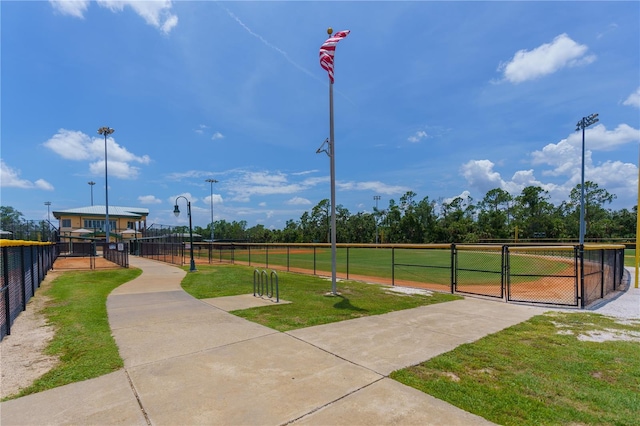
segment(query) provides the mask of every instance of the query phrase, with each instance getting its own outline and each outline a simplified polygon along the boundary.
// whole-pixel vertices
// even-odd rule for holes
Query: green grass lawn
[[[66,272],[55,279],[43,294],[51,299],[43,311],[48,321],[55,329],[55,335],[46,350],[46,354],[58,356],[60,363],[18,394],[7,399],[13,398],[96,377],[112,372],[123,367],[123,362],[119,354],[117,346],[112,336],[107,316],[106,301],[108,294],[117,287],[141,274],[141,269],[130,268],[117,270],[82,272]]]
[[[463,345],[450,352],[413,367],[392,373],[392,378],[496,423],[506,425],[582,425],[591,424],[614,425],[640,425],[640,341],[640,321],[620,323],[597,314],[556,312],[538,316],[473,343]],[[636,341],[615,341],[595,342],[578,340],[578,335],[594,332],[635,333]]]
[[[234,314],[277,330],[284,331],[372,315],[378,315],[388,312],[459,299],[460,297],[450,294],[434,293],[430,296],[398,294],[389,291],[389,287],[352,281],[342,281],[337,283],[338,296],[327,296],[331,291],[331,281],[319,277],[292,273],[279,272],[279,298],[293,303],[255,308],[231,312]],[[182,282],[182,287],[196,298],[206,298],[253,293],[253,268],[239,265],[223,265],[217,266],[201,265],[197,274],[188,274]]]
[[[626,267],[635,267],[635,249],[627,249],[626,248],[625,253],[624,263]]]

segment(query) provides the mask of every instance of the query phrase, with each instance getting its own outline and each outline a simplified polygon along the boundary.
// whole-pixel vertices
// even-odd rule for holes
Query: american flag
[[[348,29],[343,31],[339,31],[334,34],[324,42],[320,49],[319,55],[320,59],[320,63],[321,67],[327,71],[331,83],[334,83],[334,56],[337,43],[348,35],[350,32]]]

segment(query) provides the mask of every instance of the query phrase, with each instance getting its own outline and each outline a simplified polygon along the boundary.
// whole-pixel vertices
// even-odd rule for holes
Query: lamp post
[[[107,127],[102,127],[98,129],[98,134],[104,135],[105,147],[105,239],[107,246],[109,243],[110,237],[109,233],[110,229],[109,216],[108,193],[108,179],[107,156],[107,137],[112,134],[115,130],[111,128]]]
[[[214,236],[214,225],[213,204],[213,184],[218,182],[217,180],[210,178],[205,180],[207,181],[205,182],[209,182],[211,187],[210,203],[211,207],[211,241],[213,244]]]
[[[379,237],[378,236],[378,225],[377,220],[374,215],[375,225],[375,243],[378,244]],[[375,209],[376,207],[376,213],[378,210],[378,202],[381,198],[382,197],[378,195],[374,195],[373,198],[374,199],[376,204]]]
[[[583,247],[586,230],[585,221],[585,200],[584,202],[585,194],[585,129],[590,126],[599,121],[597,112],[581,119],[576,126],[576,131],[582,130],[582,153],[581,176],[581,191],[580,220],[579,243]]]
[[[47,206],[47,228],[50,232],[50,210],[51,202],[49,201],[47,201],[43,204]],[[47,236],[49,241],[50,241],[50,233],[49,231]]]
[[[192,223],[191,206],[190,201],[186,197],[182,196],[178,196],[176,199],[174,209],[174,214],[177,218],[180,214],[180,211],[178,205],[178,199],[183,198],[187,203],[187,213],[189,217],[189,222],[190,244],[190,272],[194,272],[197,271],[194,260],[193,241]]]
[[[93,181],[89,181],[88,184],[90,185],[91,191],[91,206],[95,205],[94,204],[93,199],[93,186],[97,183]]]

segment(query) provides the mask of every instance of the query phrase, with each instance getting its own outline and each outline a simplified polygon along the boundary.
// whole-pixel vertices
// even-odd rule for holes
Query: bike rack
[[[258,269],[255,269],[253,275],[253,296],[257,296],[262,297],[266,293],[267,298],[272,299],[274,294],[274,276],[275,278],[275,285],[276,303],[280,302],[279,301],[279,293],[278,276],[276,272],[272,270],[269,275],[266,270],[259,271]]]

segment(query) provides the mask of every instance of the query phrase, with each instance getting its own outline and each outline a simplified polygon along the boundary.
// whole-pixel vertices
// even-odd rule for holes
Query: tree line
[[[538,186],[526,186],[519,195],[513,196],[499,187],[488,191],[482,199],[476,202],[471,198],[457,197],[449,201],[431,200],[428,196],[418,201],[416,192],[408,191],[397,200],[390,199],[387,208],[374,208],[372,212],[360,212],[353,214],[341,205],[336,205],[336,243],[474,243],[507,240],[530,240],[577,241],[579,237],[581,185],[577,185],[569,194],[569,199],[555,205],[549,201],[550,197],[547,191]],[[283,229],[269,229],[260,224],[249,228],[246,221],[217,221],[213,223],[215,239],[257,242],[297,243],[304,242],[330,242],[330,200],[323,199],[309,211],[305,211],[299,220],[288,220]],[[617,196],[588,180],[585,184],[585,241],[607,241],[634,240],[636,231],[637,205],[630,211],[626,208],[616,211],[606,208]],[[206,238],[212,233],[210,223],[206,228],[196,227],[194,231]]]
[[[570,193],[568,199],[556,205],[550,202],[548,192],[539,186],[526,186],[519,195],[514,196],[499,188],[490,190],[477,202],[471,198],[457,197],[449,201],[431,200],[428,196],[418,201],[416,192],[408,191],[397,200],[390,199],[387,208],[374,208],[372,212],[360,212],[352,214],[342,205],[336,205],[336,243],[471,243],[528,240],[577,241],[579,237],[581,186],[577,185]],[[213,223],[214,239],[255,242],[301,243],[330,242],[330,200],[323,199],[309,211],[305,211],[298,220],[287,220],[284,229],[269,229],[261,225],[247,227],[247,221],[230,221],[220,220]],[[637,214],[637,205],[630,212],[627,208],[615,211],[607,208],[617,196],[588,180],[585,184],[585,241],[615,241],[635,239]],[[7,230],[24,221],[21,213],[11,207],[0,206],[1,229]],[[211,223],[205,227],[195,226],[193,231],[204,239],[209,239],[211,234]],[[188,227],[181,226],[172,228],[177,232],[188,232]],[[34,229],[45,228],[42,220]]]

